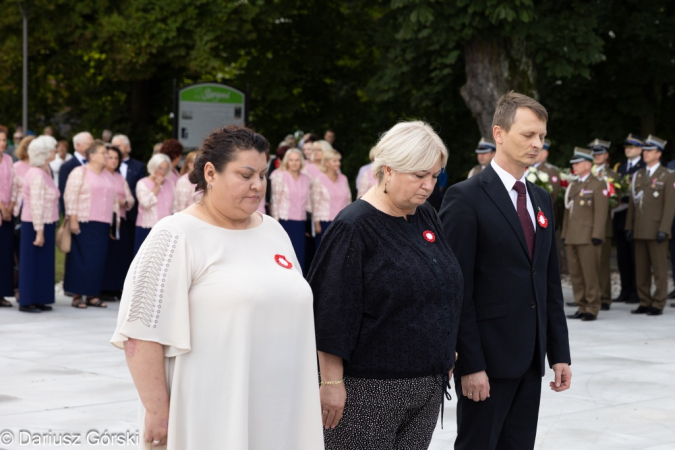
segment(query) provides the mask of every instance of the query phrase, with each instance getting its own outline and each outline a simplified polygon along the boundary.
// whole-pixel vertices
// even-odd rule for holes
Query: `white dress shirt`
[[[79,153],[78,152],[74,152],[74,156],[77,158],[81,165],[85,165],[87,161],[86,158]]]
[[[127,179],[128,167],[128,162],[130,159],[129,157],[121,162],[119,169],[121,174],[125,180]]]
[[[517,211],[517,201],[518,193],[514,188],[516,181],[520,181],[526,186],[526,191],[527,209],[536,233],[537,226],[533,207],[527,187],[526,179],[525,175],[527,171],[523,174],[520,180],[518,180],[509,173],[500,167],[493,158],[490,164],[500,178],[512,201],[515,210]]]
[[[660,162],[658,162],[651,167],[647,167],[647,171],[650,178],[659,167],[660,166]]]
[[[637,165],[641,158],[639,155],[638,157],[637,157],[633,159],[629,159],[627,163],[627,171],[629,171],[633,167]]]

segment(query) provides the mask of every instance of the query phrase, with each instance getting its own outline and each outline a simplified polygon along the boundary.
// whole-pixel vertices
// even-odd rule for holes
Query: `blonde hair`
[[[318,140],[313,143],[313,151],[311,160],[316,164],[316,163],[314,156],[314,152],[319,149],[322,153],[322,155],[325,155],[326,153],[334,150],[331,144],[328,142],[324,140]]]
[[[322,159],[320,168],[322,172],[325,172],[327,168],[326,167],[326,162],[332,160],[336,159],[341,158],[341,153],[334,149],[330,149],[332,150],[324,151],[323,155],[323,159]]]
[[[27,152],[29,157],[29,163],[31,166],[40,167],[44,166],[52,151],[56,151],[57,141],[51,136],[43,135],[36,138],[30,142]]]
[[[289,155],[294,154],[296,154],[300,157],[301,165],[300,169],[302,169],[305,165],[304,161],[304,157],[301,151],[297,148],[290,148],[292,149],[288,149],[285,153],[281,164],[280,169],[285,171],[288,170],[288,163]]]
[[[369,152],[369,159],[371,162],[371,163],[373,162],[375,157],[375,153],[376,147],[372,147]]]
[[[199,153],[199,151],[190,151],[185,157],[185,159],[181,168],[180,175],[184,175],[184,174],[188,173],[188,163],[192,163],[194,168],[194,162]]]
[[[399,122],[382,135],[375,148],[375,158],[373,162],[372,169],[375,179],[383,180],[385,166],[402,173],[410,173],[429,170],[441,159],[441,168],[446,166],[448,158],[448,151],[440,138],[427,123],[421,121]]]
[[[29,144],[36,138],[36,136],[27,136],[22,139],[19,144],[15,151],[15,155],[20,161],[25,161],[29,159],[28,148]]]
[[[168,163],[169,170],[171,170],[171,160],[166,154],[158,153],[152,156],[147,164],[147,168],[149,175],[153,175],[155,171],[164,162]]]

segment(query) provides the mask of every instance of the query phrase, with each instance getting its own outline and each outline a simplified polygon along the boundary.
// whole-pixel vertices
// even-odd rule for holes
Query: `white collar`
[[[581,178],[578,180],[582,183],[586,181],[590,175],[590,171],[587,175],[582,178]]]
[[[637,165],[641,158],[641,156],[638,156],[638,157],[631,159],[627,160],[630,162],[631,167]]]
[[[526,184],[526,179],[525,174],[527,170],[523,173],[523,176],[519,180],[499,166],[493,158],[490,164],[497,174],[501,180],[507,190],[507,191],[511,191],[518,180]]]
[[[657,162],[654,166],[650,167],[647,167],[648,174],[651,176],[659,167],[660,166],[660,162]]]
[[[85,160],[86,162],[86,157],[82,156],[79,152],[74,152],[75,157],[77,158],[80,163],[84,163]]]

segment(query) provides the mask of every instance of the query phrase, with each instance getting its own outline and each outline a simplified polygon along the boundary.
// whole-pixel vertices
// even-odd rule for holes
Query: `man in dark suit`
[[[548,115],[544,107],[529,97],[511,92],[499,100],[493,121],[493,134],[497,149],[495,159],[477,176],[450,187],[445,195],[440,214],[446,236],[459,260],[464,276],[464,297],[457,347],[458,357],[455,370],[458,433],[454,449],[480,450],[501,449],[521,450],[534,448],[540,399],[541,386],[546,354],[555,378],[549,387],[557,393],[568,389],[571,383],[570,352],[559,269],[552,201],[547,191],[525,180],[526,169],[534,163],[543,146]]]
[[[138,212],[138,202],[136,194],[136,186],[139,180],[145,177],[147,173],[146,167],[144,163],[138,160],[130,158],[130,154],[132,150],[129,138],[125,135],[119,134],[113,137],[111,143],[115,147],[119,148],[122,155],[122,160],[118,169],[127,182],[134,198],[136,201],[133,208],[126,213],[127,218],[125,223],[128,230],[128,236],[132,236],[129,240],[130,250],[128,261],[124,262],[125,266],[130,265],[133,257],[134,241],[135,229]]]
[[[86,154],[86,150],[93,142],[93,136],[88,131],[84,131],[77,134],[73,137],[73,145],[75,150],[74,157],[63,164],[60,169],[59,174],[58,186],[61,193],[59,204],[61,214],[65,215],[64,198],[65,187],[69,176],[73,169],[79,166],[87,163]]]
[[[615,302],[639,303],[636,281],[635,257],[634,244],[626,239],[625,228],[629,198],[625,196],[618,207],[614,209],[612,222],[617,248],[617,261],[621,282],[621,291],[619,297],[611,301]],[[627,160],[619,165],[615,170],[621,179],[628,175],[632,176],[639,170],[646,166],[641,156],[644,142],[640,137],[630,133],[624,141],[624,149]]]

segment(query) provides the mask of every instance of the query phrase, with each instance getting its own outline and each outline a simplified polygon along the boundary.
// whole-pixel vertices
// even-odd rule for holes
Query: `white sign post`
[[[204,139],[215,129],[228,125],[246,125],[246,93],[226,85],[214,83],[201,83],[182,88],[178,93],[178,139],[186,149],[192,149],[200,147]]]

